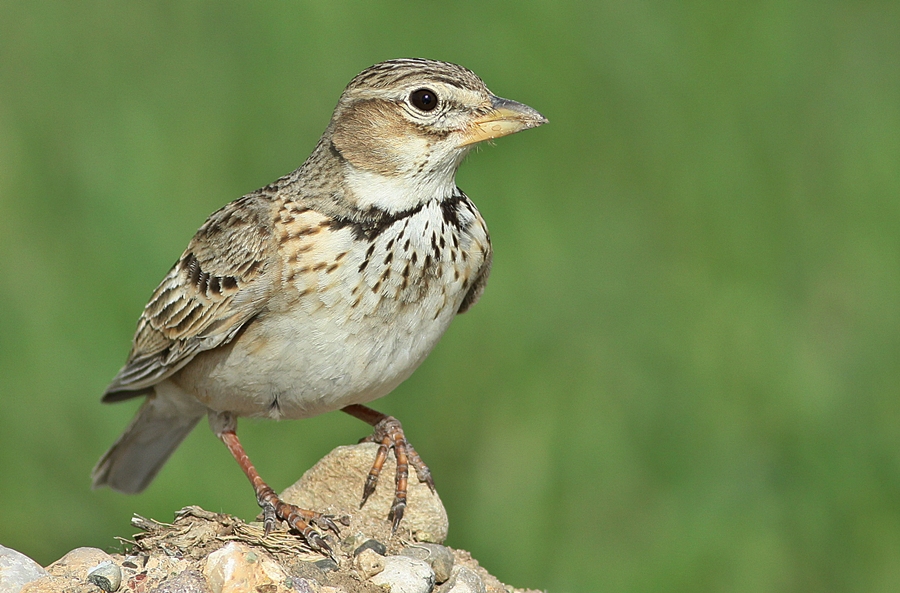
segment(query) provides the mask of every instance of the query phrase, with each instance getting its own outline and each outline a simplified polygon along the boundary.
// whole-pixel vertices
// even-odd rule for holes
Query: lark
[[[397,59],[374,65],[353,78],[340,97],[327,129],[301,168],[225,206],[208,217],[152,295],[139,320],[128,360],[104,394],[104,403],[146,397],[133,420],[92,471],[93,484],[132,494],[144,490],[179,444],[204,416],[251,481],[269,533],[282,520],[302,535],[313,548],[331,553],[319,530],[337,531],[339,519],[283,502],[261,478],[237,438],[237,417],[300,419],[339,409],[375,427],[368,440],[380,444],[362,495],[362,505],[373,492],[386,456],[393,450],[397,463],[394,499],[388,519],[396,530],[405,510],[409,465],[434,490],[430,472],[408,441],[398,420],[362,405],[390,393],[424,361],[455,316],[468,310],[481,296],[491,268],[492,252],[487,226],[476,207],[455,184],[456,171],[473,145],[544,124],[548,120],[527,105],[494,96],[474,72],[452,63],[420,59]]]

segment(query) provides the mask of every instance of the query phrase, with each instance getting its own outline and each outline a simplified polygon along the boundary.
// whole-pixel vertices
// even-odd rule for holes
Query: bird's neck
[[[392,214],[412,210],[430,201],[447,199],[454,195],[456,189],[455,175],[462,157],[436,163],[432,166],[410,171],[399,170],[390,174],[374,171],[345,157],[328,139],[326,134],[303,166],[295,173],[297,182],[302,186],[302,194],[308,199],[317,203],[328,203],[358,209],[361,213],[377,210]]]
[[[455,170],[431,175],[396,175],[388,176],[359,169],[351,165],[345,168],[344,184],[348,200],[362,210],[377,209],[392,213],[411,210],[427,202],[449,198],[453,194],[455,187]]]

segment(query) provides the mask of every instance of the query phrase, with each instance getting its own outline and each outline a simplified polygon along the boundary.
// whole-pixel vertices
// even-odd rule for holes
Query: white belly
[[[262,318],[252,324],[233,344],[201,354],[174,380],[212,410],[233,412],[239,416],[269,416],[279,418],[303,418],[338,409],[350,404],[367,402],[387,394],[412,373],[431,351],[455,314],[448,309],[436,319],[425,318],[417,307],[406,307],[397,312],[394,323],[337,323],[334,315],[340,311],[320,310],[319,314],[298,316],[270,322]]]
[[[353,404],[367,402],[389,393],[422,363],[449,325],[487,256],[487,238],[450,249],[454,242],[448,237],[442,242],[448,249],[435,256],[432,233],[418,229],[427,220],[440,220],[442,213],[422,210],[421,220],[382,233],[371,250],[352,236],[351,230],[334,233],[327,244],[318,239],[313,250],[298,242],[295,249],[310,261],[329,262],[341,252],[340,267],[316,266],[308,273],[294,276],[289,288],[228,344],[200,354],[171,380],[211,409],[243,416],[268,416],[278,418],[305,418]],[[410,237],[409,248],[403,252],[396,247],[405,245]]]

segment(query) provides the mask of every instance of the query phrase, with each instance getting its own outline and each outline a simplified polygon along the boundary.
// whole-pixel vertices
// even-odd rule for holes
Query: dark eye
[[[427,112],[431,111],[437,107],[438,103],[437,94],[429,89],[422,88],[412,92],[410,95],[410,101],[414,107],[422,111]]]

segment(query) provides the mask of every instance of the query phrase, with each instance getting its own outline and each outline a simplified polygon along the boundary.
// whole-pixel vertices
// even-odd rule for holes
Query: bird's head
[[[335,110],[329,129],[333,146],[349,164],[368,180],[373,176],[397,180],[421,189],[427,195],[435,184],[439,191],[452,186],[456,170],[464,157],[475,144],[541,125],[547,121],[539,112],[523,104],[494,96],[478,76],[466,68],[451,63],[420,59],[399,59],[379,63],[361,72],[346,87]]]

